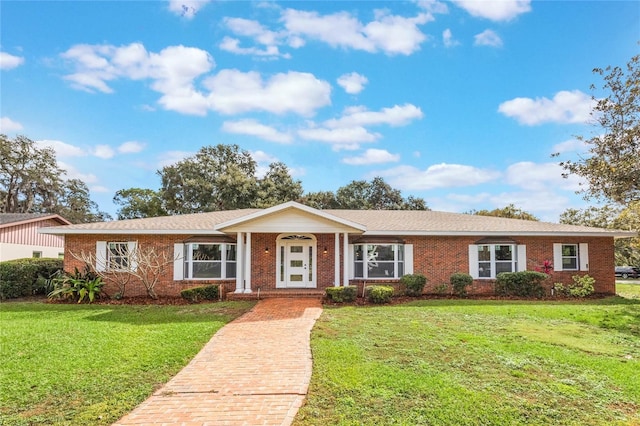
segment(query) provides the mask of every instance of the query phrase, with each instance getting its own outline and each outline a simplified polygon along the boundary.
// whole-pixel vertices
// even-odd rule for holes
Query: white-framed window
[[[236,263],[237,255],[235,243],[216,243],[198,242],[184,244],[184,279],[228,279],[236,277]]]
[[[354,272],[354,278],[369,279],[392,279],[402,277],[405,273],[405,248],[404,244],[355,244],[353,248]]]
[[[112,271],[122,271],[129,270],[131,261],[130,256],[130,251],[129,242],[107,242],[106,263],[107,270]]]
[[[588,243],[553,243],[554,257],[554,271],[589,271],[588,247]]]
[[[469,245],[469,274],[476,279],[495,279],[500,272],[514,272],[521,271],[526,269],[526,246],[522,245],[503,243],[482,243]]]
[[[42,252],[40,251],[33,251],[32,253],[32,257],[35,258],[42,258]]]

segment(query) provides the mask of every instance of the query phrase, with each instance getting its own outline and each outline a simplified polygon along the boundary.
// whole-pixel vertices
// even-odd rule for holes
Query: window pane
[[[226,260],[229,261],[235,261],[237,260],[236,255],[236,245],[234,244],[227,244],[226,247]]]
[[[404,262],[404,246],[402,245],[397,245],[398,255],[398,261],[402,262],[403,260]]]
[[[236,276],[236,262],[227,262],[226,265],[226,278],[235,278]]]
[[[563,270],[577,270],[577,259],[575,258],[563,258],[562,261],[562,266]]]
[[[290,275],[290,281],[300,282],[303,281],[303,275],[299,274],[293,274],[295,275]]]
[[[211,261],[218,261],[222,260],[221,245],[219,244],[192,244],[192,260]]]
[[[478,266],[479,277],[486,278],[490,278],[491,276],[491,263],[489,262],[480,262]]]
[[[398,262],[398,277],[402,277],[404,274],[404,262],[400,262],[399,264]]]
[[[393,261],[395,256],[394,253],[394,245],[369,245],[368,250],[369,260],[378,261]]]
[[[498,261],[512,260],[513,258],[513,246],[509,245],[496,245],[495,248],[495,259]]]
[[[303,247],[301,246],[291,246],[290,249],[290,253],[302,253],[303,251]]]
[[[355,264],[355,268],[354,273],[356,278],[364,278],[363,271],[363,262],[356,262]]]
[[[478,248],[478,260],[481,261],[485,261],[487,262],[491,260],[491,256],[490,249],[488,245],[479,245]]]
[[[222,262],[193,262],[193,278],[221,278],[221,266]]]
[[[496,275],[502,272],[513,272],[513,263],[511,262],[496,262]]]
[[[576,256],[577,254],[577,246],[575,245],[563,245],[562,248],[562,256]]]
[[[394,278],[394,262],[377,262],[377,266],[369,268],[368,273],[369,278]]]
[[[302,267],[303,265],[303,261],[301,260],[291,260],[290,262],[290,266],[293,267]]]
[[[362,261],[363,259],[363,246],[361,245],[355,245],[354,248],[354,257],[355,261]]]

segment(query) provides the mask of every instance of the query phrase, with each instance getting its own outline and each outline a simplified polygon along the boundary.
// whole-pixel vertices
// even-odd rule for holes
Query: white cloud
[[[290,143],[293,139],[291,135],[287,133],[283,133],[272,127],[260,123],[255,120],[249,119],[233,121],[227,121],[223,123],[222,130],[229,133],[250,135],[273,142],[284,143]]]
[[[346,93],[353,94],[357,94],[361,92],[364,88],[364,86],[368,83],[368,79],[364,76],[355,72],[343,75],[338,78],[337,83],[344,89]]]
[[[460,44],[460,42],[454,39],[452,33],[450,29],[447,29],[443,31],[442,36],[444,46],[448,48],[453,47],[454,47]]]
[[[57,161],[60,168],[66,171],[65,176],[69,179],[78,179],[82,181],[87,184],[92,184],[98,182],[98,179],[96,175],[91,173],[84,173],[80,172],[77,168],[70,164],[66,163],[62,161]]]
[[[116,150],[120,153],[136,153],[140,152],[145,148],[145,144],[141,142],[135,141],[129,141],[122,143]]]
[[[260,56],[279,57],[279,56],[287,58],[291,55],[280,53],[278,45],[282,42],[285,35],[281,33],[270,31],[257,21],[240,18],[225,18],[224,22],[229,29],[237,36],[247,37],[252,38],[255,42],[264,46],[262,49],[254,47],[244,48],[240,46],[240,39],[225,36],[219,46],[221,49],[235,54]]]
[[[363,127],[357,126],[358,127],[338,128],[331,129],[325,128],[314,128],[302,129],[298,131],[299,136],[307,140],[314,140],[334,144],[334,149],[357,149],[360,143],[374,142],[382,137],[379,133],[372,133]]]
[[[343,163],[351,165],[360,165],[379,164],[383,163],[396,162],[400,160],[400,155],[396,154],[392,154],[385,150],[377,149],[367,149],[362,155],[353,157],[347,157],[342,160]]]
[[[86,156],[87,152],[83,149],[79,147],[61,141],[55,140],[40,140],[36,141],[37,145],[41,147],[47,147],[51,148],[55,151],[57,158]]]
[[[15,132],[19,131],[23,129],[23,125],[20,123],[12,120],[8,117],[1,117],[0,120],[0,133],[8,133]]]
[[[184,17],[188,19],[192,19],[197,13],[203,7],[211,1],[209,0],[169,0],[169,10],[175,14]]]
[[[501,173],[493,170],[476,168],[476,167],[466,165],[442,163],[430,166],[424,171],[412,166],[400,166],[380,172],[376,172],[377,175],[388,178],[390,184],[393,186],[403,190],[426,190],[438,188],[445,188],[477,185],[491,181],[500,177]]]
[[[108,45],[76,45],[61,55],[75,67],[75,72],[64,77],[76,88],[93,92],[112,93],[110,82],[118,79],[151,80],[151,88],[162,95],[157,102],[166,109],[185,114],[205,116],[209,109],[225,114],[233,114],[251,111],[264,111],[281,114],[290,112],[307,116],[313,115],[317,109],[330,104],[331,85],[308,73],[293,72],[274,74],[266,82],[258,72],[245,73],[231,69],[222,71],[205,79],[202,84],[207,91],[198,90],[196,80],[211,70],[215,63],[208,53],[200,49],[181,46],[169,46],[158,53],[148,52],[142,44],[134,43],[119,47]]]
[[[223,70],[218,74],[207,79],[203,84],[211,91],[207,98],[211,109],[224,114],[234,114],[251,111],[264,111],[278,114],[282,114],[290,112],[305,116],[313,115],[316,109],[330,104],[331,85],[325,81],[320,80],[308,73],[292,72],[276,74],[265,82],[257,71],[245,73],[237,70],[229,70]]]
[[[507,21],[515,18],[521,14],[526,13],[531,11],[531,0],[490,0],[486,1],[470,0],[452,0],[452,2],[466,11],[473,16],[487,19],[495,21]]]
[[[583,181],[575,175],[571,175],[567,178],[561,177],[564,170],[558,163],[545,163],[519,162],[509,166],[505,173],[506,182],[511,185],[524,189],[533,193],[540,191],[548,192],[552,189],[561,189],[571,191],[576,191],[581,189],[580,184]]]
[[[163,95],[158,102],[167,109],[189,114],[202,115],[206,114],[207,104],[203,95],[194,89],[194,80],[212,69],[215,63],[208,53],[200,49],[181,46],[169,46],[158,53],[148,52],[142,44],[134,43],[129,45],[118,47],[111,45],[75,45],[61,55],[73,65],[75,72],[64,77],[74,88],[92,92],[112,93],[113,89],[107,83],[121,78],[133,80],[151,80],[151,88]]]
[[[9,70],[18,67],[24,63],[24,58],[22,57],[12,55],[5,52],[0,52],[0,70]]]
[[[582,141],[575,139],[571,139],[566,141],[559,143],[553,146],[551,152],[556,153],[577,152],[586,150],[587,146],[584,141]]]
[[[290,54],[281,54],[279,50],[278,46],[268,46],[263,49],[261,49],[254,47],[250,47],[246,48],[240,47],[240,40],[232,37],[225,36],[219,46],[220,49],[232,53],[240,55],[248,55],[268,57],[280,57],[289,58]]]
[[[254,160],[259,163],[264,163],[269,164],[280,161],[278,159],[278,158],[272,155],[260,150],[256,150],[258,151],[251,151],[251,155]]]
[[[474,45],[481,46],[498,47],[502,47],[503,42],[499,35],[493,31],[488,29],[474,36]]]
[[[498,111],[509,117],[515,118],[520,124],[531,125],[535,125],[547,122],[563,123],[587,123],[590,119],[590,114],[594,106],[594,102],[591,97],[578,90],[572,91],[561,91],[556,94],[552,100],[543,97],[534,99],[528,98],[517,98],[504,102],[499,106]]]
[[[408,124],[413,120],[422,118],[424,115],[419,107],[409,104],[405,104],[401,106],[397,105],[390,108],[384,108],[379,111],[369,111],[363,106],[347,108],[341,118],[328,120],[323,124],[327,127],[332,128],[339,128],[359,126],[363,126],[380,125],[384,124],[394,126],[403,126]]]
[[[96,185],[95,186],[91,186],[90,191],[93,193],[108,193],[113,191],[109,188],[104,186]]]
[[[448,9],[447,4],[436,0],[418,0],[417,2],[418,6],[431,13],[435,13],[444,14],[448,13]]]
[[[390,15],[385,11],[375,11],[375,21],[364,24],[347,12],[340,12],[329,15],[321,15],[317,12],[301,11],[287,8],[282,14],[282,20],[285,26],[291,47],[300,47],[307,40],[320,41],[328,44],[333,47],[366,51],[372,53],[381,51],[389,55],[401,54],[406,55],[411,54],[420,49],[420,44],[428,38],[419,30],[418,26],[434,20],[433,16],[429,13],[421,13],[414,17],[408,18],[395,15]]]
[[[106,159],[111,159],[115,155],[115,151],[108,145],[96,145],[93,149],[93,155],[99,158]]]

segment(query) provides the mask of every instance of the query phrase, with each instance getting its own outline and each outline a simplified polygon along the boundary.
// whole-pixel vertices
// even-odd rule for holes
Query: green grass
[[[626,425],[640,425],[640,301],[614,297],[608,299],[573,302],[558,302],[427,300],[401,305],[377,307],[326,307],[312,333],[314,368],[308,398],[295,420],[294,425]]]
[[[11,302],[0,305],[0,425],[48,425],[111,424],[149,396],[152,392],[176,374],[203,346],[220,327],[249,309],[254,304],[237,302],[180,306],[159,306],[71,305]]]
[[[616,294],[622,297],[633,299],[640,299],[640,280],[637,284],[633,284],[619,283],[616,284]]]

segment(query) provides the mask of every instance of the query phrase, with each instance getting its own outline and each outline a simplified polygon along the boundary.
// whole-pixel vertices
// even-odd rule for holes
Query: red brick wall
[[[552,276],[547,283],[548,289],[555,282],[570,283],[573,275],[587,273],[596,279],[596,293],[615,294],[613,239],[608,237],[584,238],[523,237],[515,239],[518,244],[526,244],[528,269],[535,270],[542,265],[545,260],[553,261],[553,243],[571,244],[588,243],[590,270],[586,272],[552,272]],[[414,244],[414,272],[424,274],[428,280],[424,293],[435,293],[436,286],[448,282],[452,273],[459,272],[469,273],[468,246],[478,240],[478,237],[422,237],[410,236],[404,238],[407,244]],[[72,253],[95,253],[96,241],[137,241],[140,247],[154,246],[158,251],[165,250],[173,257],[173,244],[183,242],[190,235],[67,235],[65,239],[65,270],[73,271],[74,267],[83,268],[83,263],[73,258]],[[259,285],[262,290],[276,289],[276,242],[277,234],[252,234],[252,289],[256,291]],[[317,234],[317,288],[322,289],[334,285],[334,267],[335,249],[334,234]],[[226,292],[235,290],[235,280],[224,280],[173,281],[173,265],[168,265],[155,291],[161,296],[177,296],[182,289],[210,283],[223,284]],[[475,280],[469,292],[473,294],[492,294],[494,285],[493,280]],[[146,291],[141,283],[132,280],[127,288],[127,296],[145,295]],[[114,283],[109,282],[105,287],[108,294],[113,294],[118,291]],[[340,235],[340,250],[342,256],[342,235]],[[369,280],[367,284],[375,283],[375,280]],[[340,281],[343,272],[340,268]]]

